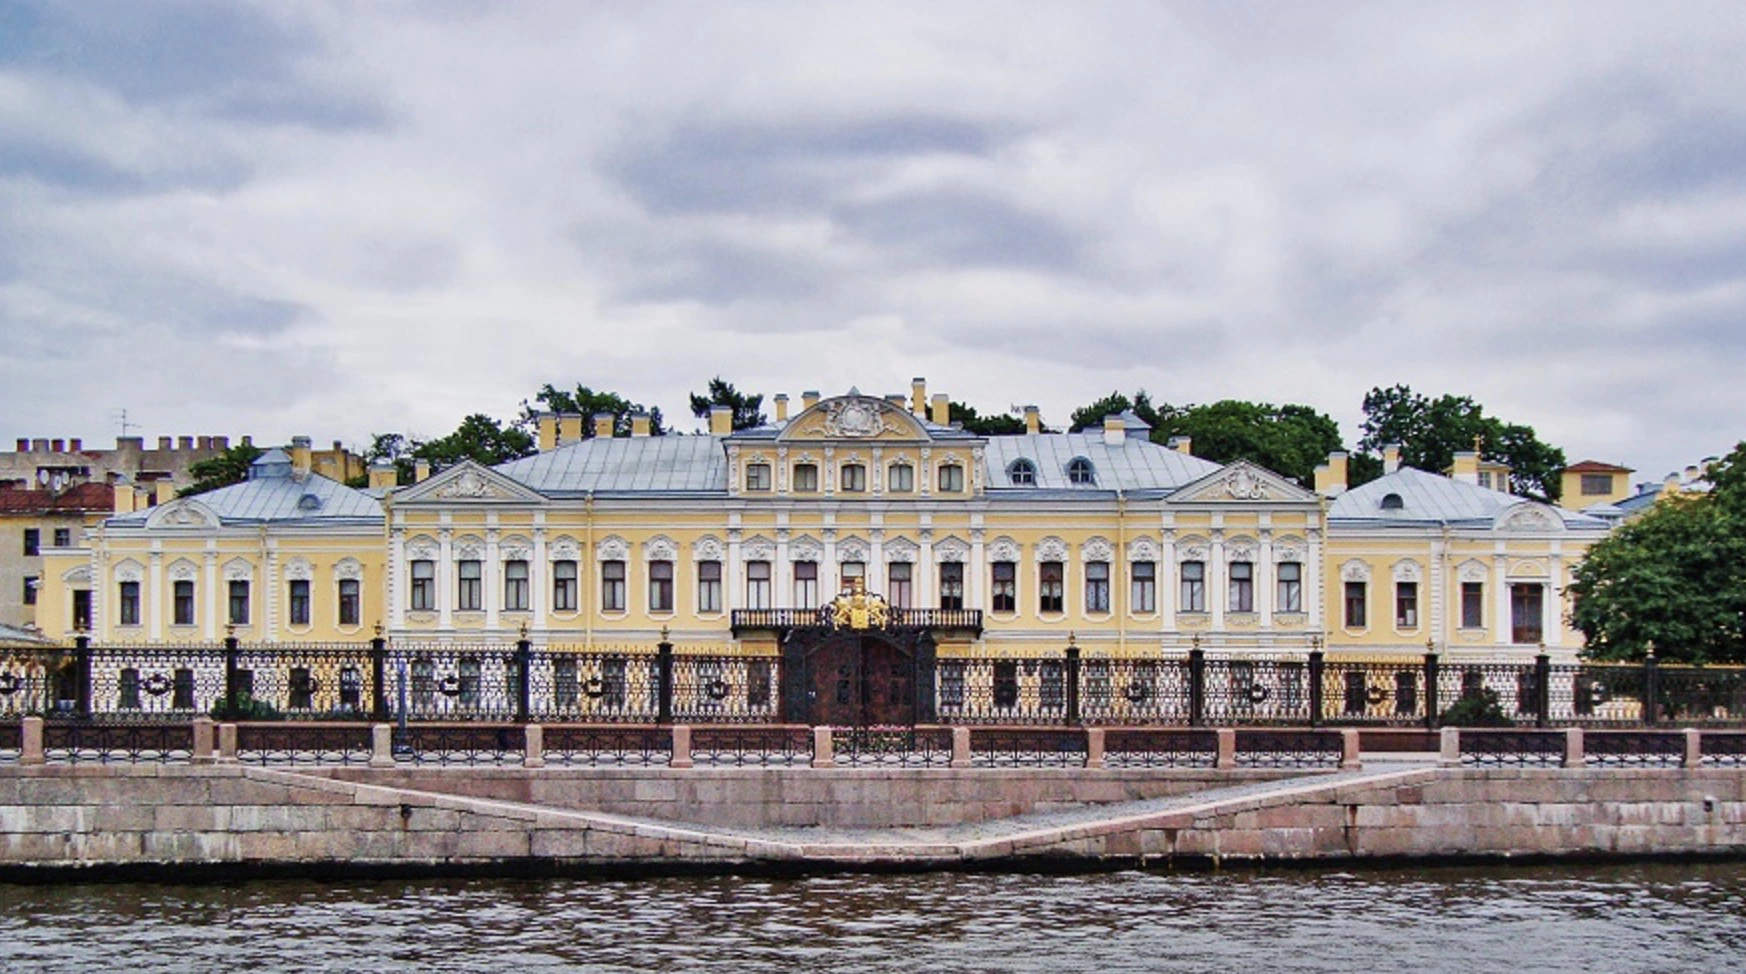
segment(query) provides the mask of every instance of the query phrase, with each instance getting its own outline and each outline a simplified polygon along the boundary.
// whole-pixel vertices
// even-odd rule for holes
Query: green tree
[[[190,464],[188,471],[194,482],[179,490],[177,496],[190,496],[207,492],[245,481],[248,477],[250,466],[264,451],[249,443],[242,443],[228,449],[218,456]]]
[[[732,430],[741,430],[755,428],[766,424],[768,418],[760,410],[763,399],[763,394],[743,394],[738,392],[732,383],[724,381],[719,375],[708,381],[706,394],[693,393],[689,396],[691,412],[696,418],[708,419],[712,406],[723,405],[733,408]]]
[[[1746,663],[1746,443],[1742,443],[1705,474],[1713,489],[1706,493],[1682,494],[1657,503],[1589,549],[1570,589],[1575,601],[1570,620],[1585,636],[1585,656],[1600,660],[1637,660],[1644,657],[1652,644],[1659,659],[1669,662],[1704,663]]]
[[[1363,403],[1364,419],[1358,447],[1360,454],[1376,458],[1386,444],[1400,444],[1402,464],[1438,473],[1451,466],[1455,452],[1473,450],[1477,442],[1483,459],[1510,465],[1513,492],[1552,501],[1558,500],[1561,472],[1566,463],[1563,451],[1540,441],[1532,427],[1508,423],[1488,415],[1472,397],[1445,395],[1434,399],[1417,393],[1403,383],[1388,388],[1376,387],[1366,394]],[[1354,470],[1351,476],[1353,486],[1363,482]],[[1380,469],[1365,463],[1363,470]]]
[[[504,424],[484,414],[474,414],[465,417],[455,431],[443,437],[427,441],[413,441],[409,452],[413,460],[428,460],[434,469],[442,469],[468,459],[489,466],[530,455],[535,452],[535,437],[517,424]]]
[[[1022,418],[1003,413],[997,413],[984,416],[967,404],[956,401],[948,401],[948,417],[951,422],[961,423],[964,430],[975,435],[986,436],[1023,434],[1026,430],[1025,422]]]
[[[1305,487],[1313,486],[1315,466],[1326,461],[1328,454],[1343,445],[1337,422],[1309,406],[1294,404],[1276,405],[1235,400],[1226,400],[1210,404],[1192,406],[1164,418],[1162,427],[1154,429],[1153,437],[1161,442],[1172,436],[1191,436],[1194,455],[1218,463],[1246,460],[1293,479]]]
[[[652,435],[664,435],[669,432],[659,407],[647,408],[611,392],[593,390],[579,383],[574,391],[561,390],[548,383],[543,386],[534,399],[540,409],[524,402],[521,426],[531,426],[535,414],[542,411],[581,414],[584,418],[582,435],[586,439],[594,436],[592,416],[598,413],[610,413],[614,416],[613,436],[630,436],[632,431],[631,415],[646,411],[650,417]]]

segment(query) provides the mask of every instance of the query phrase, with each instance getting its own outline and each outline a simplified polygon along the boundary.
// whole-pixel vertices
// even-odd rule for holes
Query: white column
[[[1255,606],[1259,616],[1260,628],[1269,631],[1273,625],[1273,616],[1275,608],[1276,571],[1273,552],[1272,534],[1271,530],[1263,530],[1260,537],[1259,552],[1254,572],[1255,596]]]
[[[788,551],[789,530],[779,528],[775,548],[775,562],[772,568],[772,608],[786,608],[793,607],[793,591],[794,583],[791,573]]]
[[[404,528],[396,527],[391,534],[390,547],[390,562],[388,568],[389,585],[385,596],[388,600],[389,627],[393,631],[399,632],[405,625],[405,606],[408,596]]]
[[[728,535],[726,562],[724,569],[724,584],[726,588],[724,606],[730,611],[746,607],[746,602],[743,577],[744,573],[742,561],[742,541],[741,532],[737,530],[729,530]]]
[[[986,611],[988,607],[982,596],[988,569],[985,550],[985,532],[981,529],[971,530],[971,545],[970,564],[966,566],[965,593],[965,608],[970,609],[980,609]]]
[[[1564,571],[1561,556],[1554,553],[1549,560],[1549,569],[1550,575],[1543,599],[1544,624],[1543,629],[1545,644],[1550,647],[1558,647],[1563,645],[1564,631],[1562,612],[1562,599],[1563,587],[1561,583]]]
[[[820,597],[824,602],[835,598],[840,591],[840,566],[837,559],[836,548],[836,529],[826,527],[823,531],[823,550],[822,563],[819,569],[820,579]]]
[[[1209,563],[1206,567],[1206,592],[1211,618],[1211,630],[1220,633],[1225,629],[1224,618],[1225,610],[1229,597],[1229,586],[1222,529],[1215,529],[1212,533],[1209,556]]]
[[[1161,634],[1175,630],[1175,615],[1179,586],[1176,567],[1177,557],[1174,530],[1166,529],[1161,532],[1159,560],[1155,574],[1157,579],[1156,603],[1159,613]]]
[[[533,548],[529,568],[530,604],[533,628],[542,631],[546,628],[550,585],[550,567],[547,555],[546,529],[542,526],[533,528]]]
[[[215,550],[210,548],[204,553],[205,609],[204,638],[210,642],[218,637],[218,577],[217,554]]]
[[[278,552],[270,546],[263,554],[264,575],[263,590],[257,596],[264,640],[271,642],[277,640],[279,607],[283,600],[278,587],[282,584],[278,563]],[[315,610],[311,607],[312,619]],[[311,596],[313,601],[314,595],[313,590]]]
[[[868,589],[882,593],[889,601],[891,596],[888,576],[885,570],[882,547],[883,530],[875,528],[870,531],[868,562],[866,566]]]
[[[148,580],[150,596],[146,601],[147,623],[150,639],[155,642],[162,640],[164,627],[164,600],[171,595],[165,591],[162,552],[155,550],[150,553],[149,573]]]
[[[1444,569],[1446,560],[1445,545],[1441,539],[1432,541],[1428,589],[1422,595],[1430,601],[1426,609],[1428,620],[1427,631],[1430,637],[1439,642],[1445,642],[1449,636],[1444,627],[1444,607],[1447,600],[1448,576]]]
[[[483,606],[485,613],[485,626],[488,631],[495,631],[499,624],[499,614],[502,603],[502,580],[503,572],[500,557],[498,528],[488,528],[486,532],[484,561],[482,567]]]
[[[437,591],[436,595],[439,612],[439,627],[446,629],[452,627],[453,607],[456,600],[455,585],[455,571],[453,557],[452,530],[444,528],[439,531],[439,546],[436,576]]]
[[[1494,644],[1499,645],[1509,645],[1512,635],[1511,627],[1510,598],[1507,581],[1507,556],[1501,552],[1494,555],[1493,574],[1493,599],[1494,603],[1493,622]]]
[[[914,590],[915,604],[922,608],[935,608],[939,605],[935,585],[935,577],[937,572],[934,560],[931,530],[924,529],[919,532],[919,551],[913,571],[914,576],[912,582]]]

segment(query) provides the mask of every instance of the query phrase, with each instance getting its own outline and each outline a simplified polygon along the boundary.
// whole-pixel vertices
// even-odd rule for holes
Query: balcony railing
[[[751,609],[733,610],[730,624],[735,635],[751,630],[772,630],[807,627],[829,627],[832,623],[829,609]],[[963,609],[892,608],[889,613],[889,626],[896,628],[919,628],[982,631],[982,610]]]

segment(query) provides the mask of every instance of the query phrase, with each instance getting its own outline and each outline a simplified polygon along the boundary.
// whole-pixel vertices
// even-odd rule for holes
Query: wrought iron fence
[[[1293,729],[1265,729],[1261,730],[1237,730],[1234,759],[1237,767],[1254,768],[1316,768],[1339,767],[1343,754],[1343,739],[1339,732]]]
[[[834,728],[832,733],[833,763],[848,766],[943,767],[951,764],[953,746],[951,729],[947,727],[868,727]]]
[[[1705,732],[1701,740],[1700,764],[1707,767],[1723,767],[1746,768],[1746,734]]]
[[[368,723],[241,723],[237,725],[236,757],[241,763],[270,765],[359,765],[368,763],[372,755],[372,730]]]
[[[49,763],[189,763],[193,756],[193,732],[190,724],[161,722],[137,723],[59,721],[46,723],[44,729],[44,758]]]
[[[403,728],[396,728],[392,752],[394,761],[401,763],[449,765],[513,765],[523,763],[526,755],[526,732],[524,726],[513,724],[460,723],[434,723],[430,724],[411,724]]]
[[[10,722],[0,723],[0,764],[16,764],[20,758],[22,750],[22,723]]]
[[[1217,764],[1217,731],[1185,728],[1110,728],[1105,731],[1105,766],[1112,768],[1148,768],[1171,767],[1210,768]]]
[[[1584,764],[1588,766],[1617,767],[1679,767],[1685,764],[1685,736],[1679,732],[1633,731],[1596,731],[1583,733]]]
[[[663,727],[620,725],[561,725],[548,725],[543,728],[543,758],[547,764],[577,767],[648,767],[669,765],[672,758],[672,730]]]
[[[1461,764],[1485,767],[1545,767],[1563,765],[1566,753],[1566,742],[1564,733],[1533,730],[1463,730],[1459,736]]]
[[[814,756],[814,739],[811,727],[796,725],[718,725],[693,728],[691,741],[693,762],[698,765],[743,767],[752,766],[789,766],[810,764]]]
[[[1088,756],[1087,735],[1083,729],[1059,727],[973,727],[970,733],[971,763],[973,767],[1013,768],[1018,767],[1084,767]]]

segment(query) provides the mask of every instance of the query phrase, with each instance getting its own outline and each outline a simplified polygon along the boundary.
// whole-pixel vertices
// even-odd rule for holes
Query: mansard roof
[[[1100,491],[1159,491],[1168,493],[1220,470],[1218,464],[1161,446],[1141,437],[1128,437],[1111,446],[1100,429],[1094,432],[1023,434],[987,437],[984,466],[985,482],[989,495],[1014,496],[1045,490],[1060,490],[1078,494]],[[1015,460],[1030,459],[1036,469],[1034,486],[1013,486],[1007,472]],[[1074,484],[1069,477],[1066,467],[1077,457],[1090,461],[1095,478],[1091,484]]]
[[[375,497],[312,472],[301,479],[288,476],[265,476],[109,519],[105,524],[115,527],[207,527],[260,524],[308,524],[315,525],[382,524],[382,505]]]
[[[727,494],[727,465],[721,437],[667,435],[636,437],[595,437],[493,467],[496,472],[549,496],[595,493],[684,493]]]
[[[1343,492],[1329,504],[1329,523],[1355,527],[1422,527],[1428,525],[1491,528],[1510,509],[1528,505],[1556,513],[1565,528],[1585,530],[1606,530],[1606,521],[1441,475],[1403,466],[1395,472]],[[1400,507],[1384,508],[1384,500],[1392,495],[1399,498]]]

